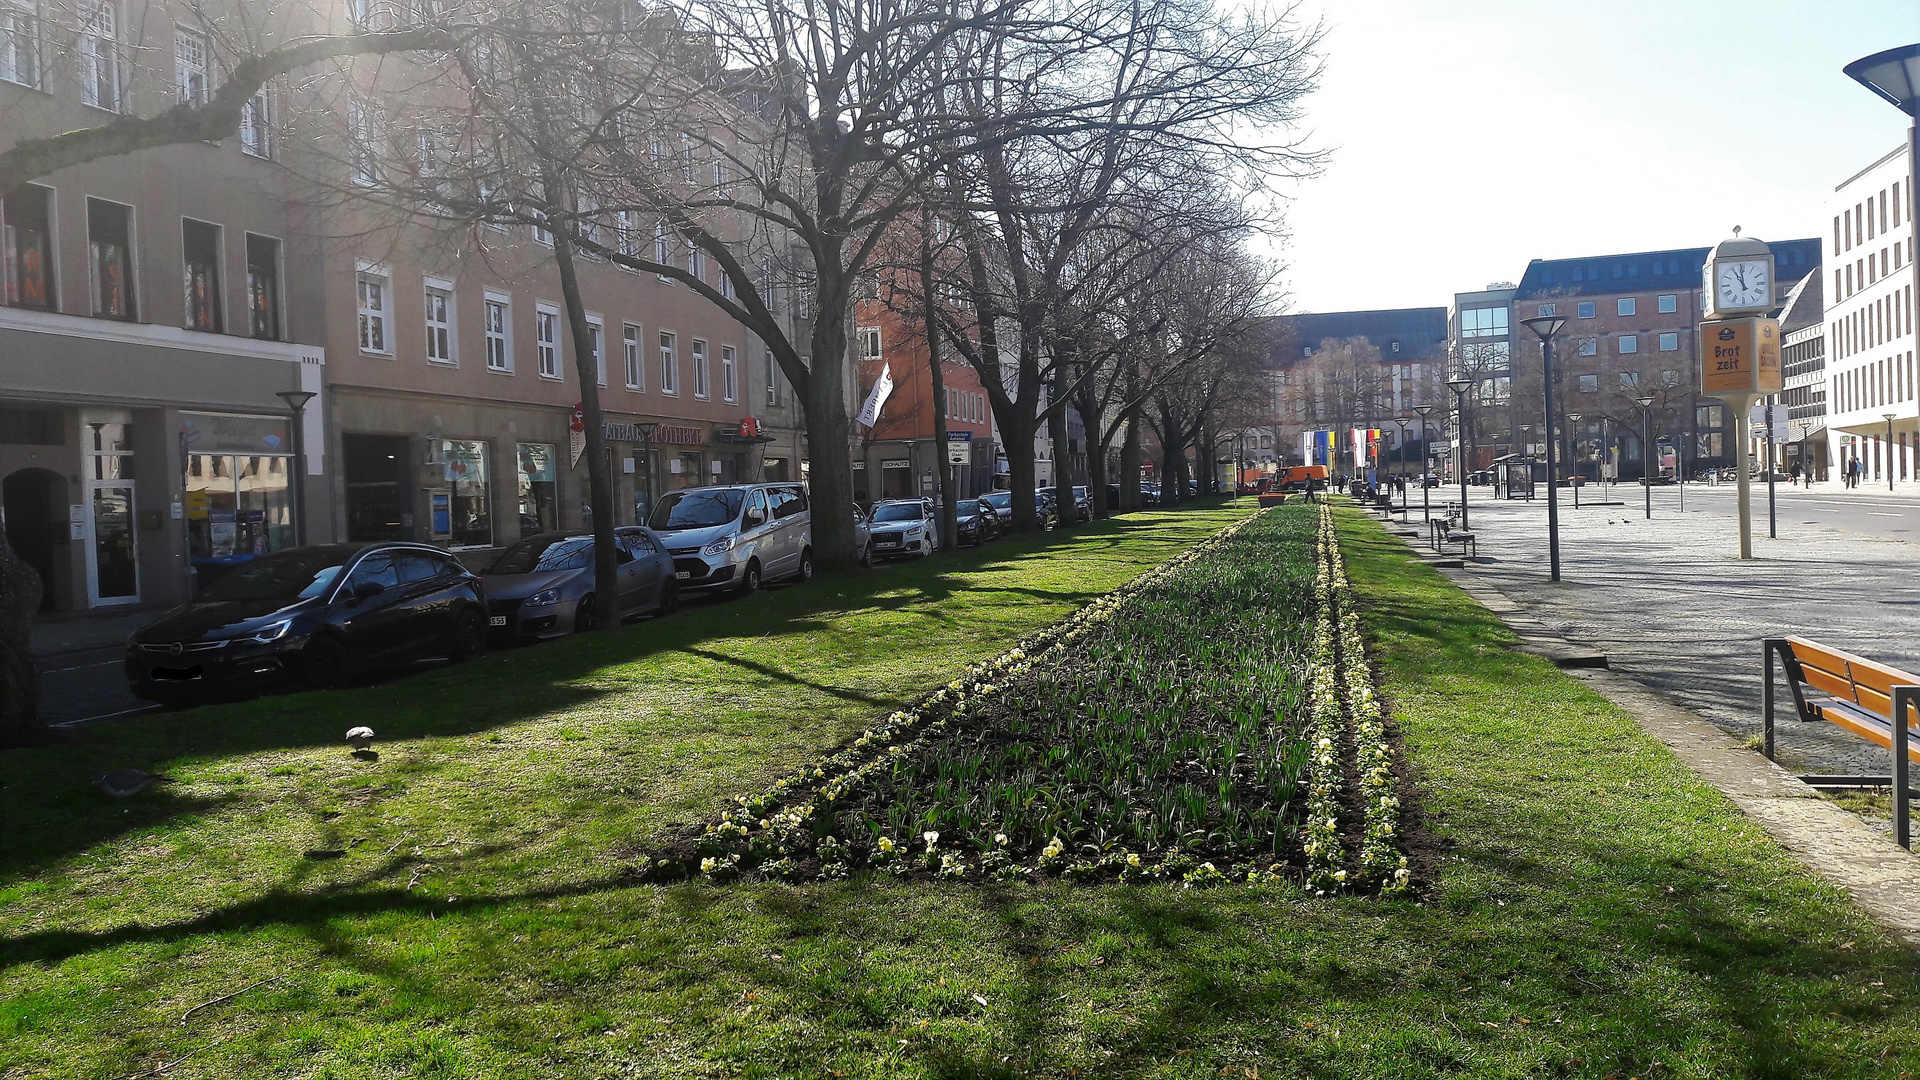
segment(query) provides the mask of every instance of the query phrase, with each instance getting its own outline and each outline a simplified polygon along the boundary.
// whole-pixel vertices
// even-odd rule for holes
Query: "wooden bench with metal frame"
[[[1826,721],[1891,751],[1892,773],[1887,778],[1819,776],[1801,777],[1814,786],[1890,786],[1893,795],[1895,840],[1904,848],[1910,848],[1908,764],[1920,759],[1920,745],[1908,729],[1920,723],[1920,676],[1798,637],[1768,638],[1764,643],[1765,682],[1763,688],[1764,753],[1772,761],[1775,748],[1774,705],[1774,678],[1776,655],[1784,670],[1798,718],[1805,722]]]

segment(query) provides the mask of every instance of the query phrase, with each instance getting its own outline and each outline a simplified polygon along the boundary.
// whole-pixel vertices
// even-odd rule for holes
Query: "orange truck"
[[[1305,491],[1310,480],[1318,480],[1324,485],[1329,481],[1329,470],[1325,465],[1285,466],[1277,472],[1269,486],[1269,490],[1292,491]]]

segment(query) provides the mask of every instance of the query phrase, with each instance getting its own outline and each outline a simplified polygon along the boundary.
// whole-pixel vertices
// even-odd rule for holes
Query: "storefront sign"
[[[1702,348],[1701,389],[1706,395],[1734,397],[1781,392],[1782,383],[1779,325],[1775,320],[1760,318],[1738,318],[1700,323]]]
[[[662,443],[674,445],[703,445],[708,441],[705,429],[698,427],[659,425],[655,434],[655,440]]]
[[[638,423],[606,422],[603,425],[603,439],[609,442],[638,442],[645,443],[655,441],[660,424],[650,422]]]
[[[576,469],[586,446],[583,404],[576,404],[570,415],[569,424],[570,468]]]
[[[268,416],[246,416],[181,412],[181,431],[183,439],[197,453],[225,453],[249,455],[283,455],[292,453],[287,419]]]

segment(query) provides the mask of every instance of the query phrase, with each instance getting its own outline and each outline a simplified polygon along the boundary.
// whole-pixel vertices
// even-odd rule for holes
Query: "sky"
[[[1285,203],[1285,234],[1271,238],[1270,255],[1286,263],[1285,291],[1294,312],[1450,305],[1453,293],[1518,280],[1530,260],[1712,245],[1740,225],[1745,235],[1770,241],[1823,235],[1822,203],[1839,183],[1905,142],[1908,118],[1841,73],[1846,63],[1879,50],[1920,41],[1920,0],[1605,0],[1299,0],[1301,16],[1325,21],[1324,77],[1304,108],[1309,141],[1331,155],[1320,175],[1276,188]]]

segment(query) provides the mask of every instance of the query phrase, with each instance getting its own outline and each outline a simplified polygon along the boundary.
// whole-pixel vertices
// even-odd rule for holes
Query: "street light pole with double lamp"
[[[1470,530],[1468,516],[1467,493],[1467,421],[1463,399],[1474,384],[1474,380],[1463,371],[1448,380],[1446,384],[1456,397],[1456,417],[1457,471],[1460,489],[1461,513],[1461,530]]]
[[[1427,480],[1428,463],[1431,459],[1428,444],[1426,424],[1428,415],[1433,411],[1434,407],[1430,402],[1412,406],[1412,410],[1419,418],[1422,448],[1422,461],[1423,471],[1419,479],[1423,493],[1423,522],[1430,518],[1429,486]]]
[[[1550,581],[1560,581],[1560,571],[1555,453],[1557,440],[1554,430],[1552,340],[1566,324],[1567,319],[1554,315],[1545,315],[1521,321],[1540,338],[1542,350],[1545,433],[1544,440],[1547,456]]]
[[[1645,516],[1648,521],[1651,517],[1651,475],[1653,446],[1651,440],[1651,407],[1655,399],[1654,395],[1644,394],[1633,399],[1643,413],[1643,436],[1641,450],[1642,479],[1645,502]]]

